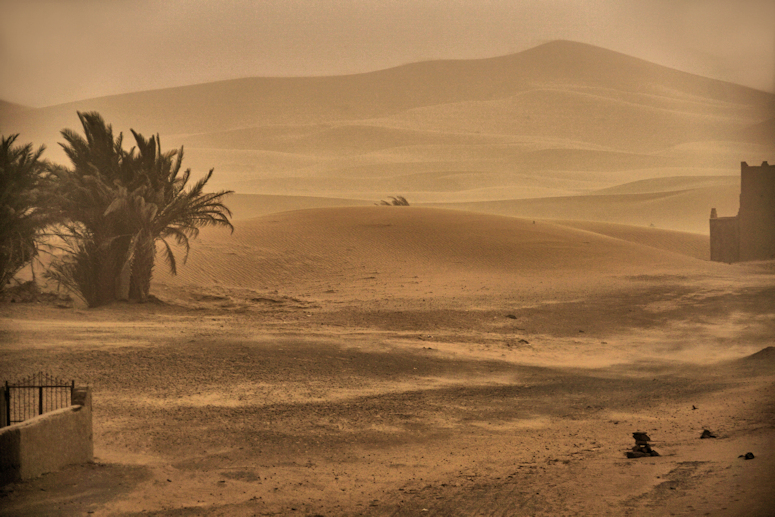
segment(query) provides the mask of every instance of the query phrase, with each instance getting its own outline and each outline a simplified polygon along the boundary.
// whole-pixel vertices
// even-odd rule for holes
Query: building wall
[[[744,161],[741,165],[741,186],[739,220],[740,244],[740,261],[775,259],[775,165],[769,165],[766,161],[760,166],[748,166]]]
[[[712,210],[710,224],[711,260],[730,263],[739,261],[768,260],[775,259],[775,166],[764,162],[759,166],[750,166],[745,162],[741,162],[741,182],[740,207],[737,217],[716,217],[716,210]]]
[[[710,225],[711,260],[719,262],[733,263],[739,261],[739,226],[737,217],[723,217],[721,218],[710,218]]]
[[[0,429],[0,484],[37,477],[42,474],[58,470],[67,465],[93,461],[92,413],[91,394],[89,388],[77,388],[73,394],[73,405],[35,417],[27,421]]]

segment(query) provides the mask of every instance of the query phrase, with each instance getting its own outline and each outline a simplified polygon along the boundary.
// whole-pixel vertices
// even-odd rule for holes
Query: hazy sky
[[[551,40],[566,39],[590,43],[705,76],[722,79],[775,92],[775,0],[251,0],[0,0],[0,99],[38,107],[111,94],[251,76],[325,75],[364,72],[427,59],[492,57],[520,51]]]

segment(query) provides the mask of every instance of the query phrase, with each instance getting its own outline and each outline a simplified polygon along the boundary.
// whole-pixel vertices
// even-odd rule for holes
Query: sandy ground
[[[11,379],[39,369],[93,386],[95,463],[11,485],[0,492],[0,515],[460,515],[771,515],[775,504],[775,272],[771,263],[736,265],[711,264],[692,256],[697,236],[685,236],[682,255],[647,246],[642,229],[633,230],[630,242],[622,226],[579,229],[555,224],[430,210],[373,207],[293,212],[239,223],[235,232],[204,232],[181,275],[175,279],[158,272],[154,290],[161,301],[82,310],[41,303],[0,305],[0,371]],[[266,273],[236,286],[218,258],[227,235],[236,260]],[[626,459],[634,431],[649,432],[660,457]],[[444,234],[443,227],[461,228],[472,216],[481,232],[473,241]],[[422,225],[425,240],[390,239],[388,228],[404,236],[407,225]],[[657,233],[653,243],[678,242],[679,232]],[[292,260],[275,261],[284,246],[299,250]],[[287,280],[304,266],[320,272]],[[329,231],[315,242],[315,219]],[[718,438],[700,440],[703,429],[714,431]],[[239,251],[252,243],[264,254]],[[370,253],[347,251],[349,246],[366,246]],[[753,461],[738,457],[752,451]]]
[[[703,78],[579,43],[555,42],[519,54],[490,59],[417,63],[367,74],[311,78],[252,78],[122,95],[11,113],[0,120],[2,131],[48,147],[46,158],[64,164],[59,130],[79,127],[75,111],[99,111],[119,132],[161,133],[165,150],[185,145],[185,163],[198,178],[215,166],[210,188],[234,190],[235,232],[204,228],[179,276],[171,277],[159,263],[152,288],[159,302],[86,310],[43,303],[0,305],[0,372],[10,380],[40,370],[93,386],[95,462],[0,490],[0,515],[528,515],[772,515],[775,507],[775,405],[775,267],[771,262],[732,266],[707,262],[709,209],[729,217],[738,211],[740,162],[773,161],[773,95]],[[649,432],[661,457],[627,460],[634,430]],[[379,200],[404,195],[413,207],[374,207]],[[717,439],[699,440],[704,428],[717,433]]]

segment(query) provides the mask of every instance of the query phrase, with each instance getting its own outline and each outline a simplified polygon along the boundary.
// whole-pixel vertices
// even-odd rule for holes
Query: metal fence
[[[6,414],[4,420],[7,425],[18,423],[50,411],[70,406],[74,387],[74,380],[68,382],[57,378],[43,372],[39,372],[14,383],[5,382],[4,391]]]

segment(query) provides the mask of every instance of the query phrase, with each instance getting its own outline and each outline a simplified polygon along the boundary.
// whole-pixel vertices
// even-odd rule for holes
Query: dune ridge
[[[415,203],[445,203],[465,209],[539,218],[597,220],[708,233],[703,222],[712,206],[724,214],[737,211],[730,201],[737,195],[733,182],[709,184],[707,177],[739,175],[739,163],[773,160],[775,141],[771,138],[775,109],[775,95],[675,70],[591,45],[558,40],[513,55],[485,59],[430,61],[348,76],[249,78],[105,97],[36,109],[1,109],[0,132],[21,132],[21,140],[47,145],[50,160],[65,160],[57,144],[61,128],[77,128],[76,110],[97,110],[121,132],[161,133],[163,147],[186,146],[186,166],[202,173],[215,167],[212,189],[231,189],[243,194],[320,197],[375,202],[389,195],[402,195]],[[665,177],[684,177],[680,182],[660,187],[673,196],[649,197],[651,186],[635,182]]]
[[[434,208],[366,206],[354,207],[318,208],[275,213],[237,221],[234,233],[205,228],[192,250],[187,264],[175,278],[160,270],[154,281],[169,287],[185,286],[234,288],[261,291],[280,290],[322,297],[327,291],[351,293],[354,297],[465,298],[486,292],[571,288],[606,285],[607,279],[633,275],[713,269],[716,265],[702,260],[699,236],[663,231],[639,232],[624,226],[598,226],[538,221]]]

